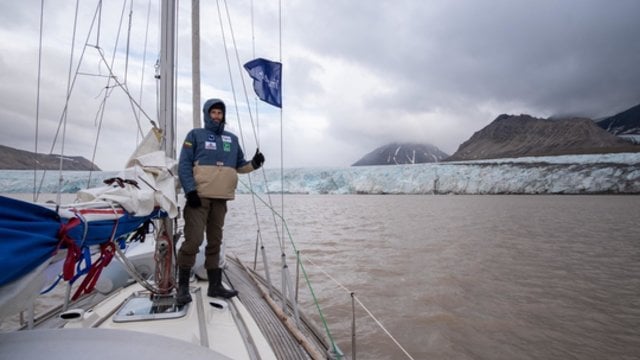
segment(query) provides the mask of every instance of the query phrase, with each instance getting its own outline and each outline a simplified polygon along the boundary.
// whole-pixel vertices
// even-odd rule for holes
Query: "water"
[[[351,299],[347,290],[354,291],[357,297],[415,359],[638,359],[640,354],[640,243],[638,223],[640,196],[453,196],[301,195],[286,197],[284,213],[291,233],[304,257],[319,265],[344,288],[320,273],[318,266],[306,264],[335,339],[348,355],[351,351]],[[228,252],[252,263],[256,236],[251,197],[242,195],[231,203],[225,233]],[[357,306],[357,353],[359,359],[398,359],[407,357],[368,316],[361,307]],[[263,242],[271,248],[278,248],[274,231],[262,225]],[[268,255],[274,261],[278,261],[279,250]],[[271,220],[261,208],[259,216]],[[281,198],[273,197],[279,209]]]
[[[286,195],[284,211],[289,231],[301,253],[316,296],[319,300],[333,336],[346,354],[351,355],[351,326],[352,312],[350,290],[414,359],[640,359],[640,238],[637,218],[640,213],[640,196],[521,196],[339,195]],[[252,197],[240,194],[229,206],[225,235],[228,253],[252,265],[257,234]],[[356,302],[358,359],[402,359],[408,357]],[[261,233],[271,264],[271,277],[277,278],[280,251],[272,216],[257,199]],[[303,289],[300,294],[305,311],[320,323],[307,290]],[[280,211],[281,195],[274,195],[272,199]],[[295,260],[288,256],[291,272],[295,277]],[[286,253],[292,253],[292,245],[286,240]]]

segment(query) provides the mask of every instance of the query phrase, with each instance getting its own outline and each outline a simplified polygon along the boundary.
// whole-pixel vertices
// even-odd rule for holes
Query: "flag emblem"
[[[253,86],[257,96],[263,101],[277,107],[282,108],[281,86],[281,80],[282,64],[261,58],[257,58],[244,64],[244,67],[248,72],[250,76],[254,81]]]

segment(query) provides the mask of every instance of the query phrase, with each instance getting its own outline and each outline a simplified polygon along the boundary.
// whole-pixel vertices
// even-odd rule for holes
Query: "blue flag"
[[[262,100],[270,104],[280,108],[282,107],[281,88],[281,76],[282,64],[261,58],[257,58],[246,63],[244,67],[248,72],[250,76],[254,79],[253,86],[258,97]]]

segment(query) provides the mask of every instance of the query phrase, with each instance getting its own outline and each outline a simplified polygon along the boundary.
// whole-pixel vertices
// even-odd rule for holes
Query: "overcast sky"
[[[394,0],[390,1],[282,0],[283,113],[275,108],[260,102],[257,117],[251,83],[244,72],[240,78],[230,28],[224,23],[235,91],[233,95],[215,1],[201,1],[202,53],[202,100],[213,96],[227,101],[229,129],[242,136],[249,159],[259,142],[270,167],[280,167],[282,143],[285,167],[349,166],[367,153],[390,142],[415,142],[432,144],[451,155],[459,145],[502,113],[541,116],[576,115],[597,118],[615,114],[640,103],[640,0],[540,0],[536,1],[490,0]],[[120,170],[139,140],[135,116],[123,89],[113,89],[102,117],[98,104],[104,100],[106,78],[93,75],[109,73],[95,48],[83,48],[98,1],[81,0],[72,64],[70,67],[75,0],[45,1],[40,97],[38,102],[38,63],[40,0],[2,1],[0,16],[0,101],[0,144],[34,151],[37,125],[38,151],[48,153],[63,113],[66,90],[82,55],[83,62],[74,84],[66,118],[64,154],[92,158],[104,170]],[[152,119],[156,119],[154,65],[158,56],[158,6],[155,1],[136,0],[132,8],[126,3],[125,16],[113,68],[121,82],[126,79],[129,92]],[[280,60],[278,6],[277,1],[254,1],[252,34],[251,1],[228,1],[239,62],[248,62],[254,56]],[[178,144],[192,125],[190,68],[190,0],[180,3],[179,66]],[[89,42],[100,46],[110,64],[124,0],[105,0],[98,37],[94,29]],[[132,10],[128,63],[125,61],[128,14]],[[242,80],[248,90],[252,116],[248,115]],[[151,127],[143,116],[139,125],[144,133]],[[55,154],[62,151],[60,140],[54,147]],[[149,7],[149,31],[146,25]]]

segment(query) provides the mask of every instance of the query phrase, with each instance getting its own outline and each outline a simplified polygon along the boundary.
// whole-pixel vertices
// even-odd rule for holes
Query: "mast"
[[[177,115],[176,104],[175,79],[176,75],[175,64],[175,54],[176,6],[176,0],[162,0],[161,9],[161,33],[160,56],[160,88],[159,111],[159,123],[164,132],[164,137],[163,148],[168,158],[176,159],[176,119]]]
[[[200,18],[199,7],[199,0],[192,0],[192,76],[192,92],[193,114],[193,128],[199,128],[201,123],[200,118],[200,104],[201,100],[200,87],[200,30],[199,22]]]
[[[159,124],[164,133],[164,139],[162,146],[167,157],[176,160],[176,121],[177,117],[176,94],[176,63],[175,59],[176,37],[176,0],[162,0],[161,7],[161,18],[160,73]],[[155,257],[156,261],[155,278],[160,297],[169,295],[175,284],[173,273],[173,261],[172,252],[179,235],[175,234],[175,227],[170,218],[166,217],[161,220],[161,229],[155,245]]]

